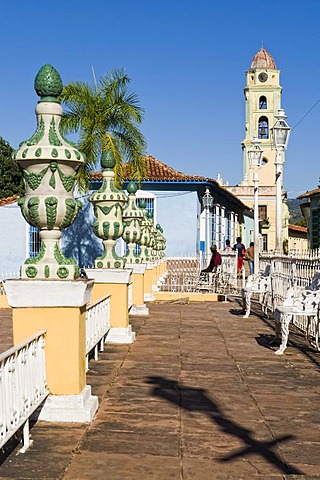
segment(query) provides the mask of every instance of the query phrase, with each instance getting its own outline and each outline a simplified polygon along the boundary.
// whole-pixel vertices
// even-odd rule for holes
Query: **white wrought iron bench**
[[[306,338],[312,343],[310,339],[311,335],[314,338],[316,347],[319,351],[319,331],[320,327],[319,320],[320,292],[320,273],[318,272],[312,279],[311,283],[307,287],[295,286],[289,289],[287,296],[282,305],[276,308],[274,314],[276,339],[281,341],[280,348],[274,353],[278,355],[283,354],[286,349],[289,335],[289,326],[291,321],[297,317],[303,317],[306,321],[306,328],[304,329],[306,333]]]
[[[251,308],[251,298],[253,294],[265,294],[271,292],[271,282],[270,267],[267,267],[264,273],[260,274],[253,274],[249,276],[247,280],[246,285],[242,290],[242,299],[243,311],[244,313],[243,318],[248,318],[250,314]]]

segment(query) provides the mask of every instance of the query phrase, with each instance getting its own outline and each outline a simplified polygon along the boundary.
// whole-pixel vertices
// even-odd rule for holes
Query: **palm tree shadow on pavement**
[[[295,438],[293,435],[284,435],[269,441],[260,441],[253,438],[253,432],[247,428],[243,427],[227,417],[218,405],[212,399],[208,397],[204,389],[185,386],[175,381],[156,376],[152,376],[147,378],[148,383],[154,386],[152,393],[153,395],[164,399],[179,406],[183,409],[190,412],[200,412],[206,415],[219,427],[221,431],[229,435],[240,439],[244,444],[242,448],[224,456],[219,459],[220,462],[228,462],[241,457],[254,454],[258,454],[271,464],[278,468],[281,473],[303,475],[301,471],[285,463],[273,449],[279,444]]]

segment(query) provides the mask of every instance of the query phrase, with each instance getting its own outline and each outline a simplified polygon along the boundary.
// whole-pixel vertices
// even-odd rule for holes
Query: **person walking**
[[[250,245],[246,251],[245,256],[245,257],[248,261],[249,268],[250,272],[250,274],[251,276],[254,272],[254,242],[250,242]]]
[[[233,246],[233,250],[236,251],[237,251],[237,269],[238,273],[241,272],[242,267],[246,249],[245,248],[244,244],[242,243],[242,239],[241,237],[237,237],[236,241],[238,242]]]

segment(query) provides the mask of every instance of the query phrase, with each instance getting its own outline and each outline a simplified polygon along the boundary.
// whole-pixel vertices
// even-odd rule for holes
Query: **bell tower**
[[[281,107],[281,98],[280,73],[271,54],[262,47],[253,58],[250,68],[246,73],[246,84],[244,89],[245,101],[245,138],[241,143],[243,154],[243,178],[238,185],[226,187],[247,205],[253,208],[255,191],[253,179],[254,171],[250,166],[248,153],[253,147],[253,140],[256,136],[260,141],[260,146],[263,152],[261,166],[258,170],[258,186],[259,198],[258,203],[260,251],[266,251],[275,249],[276,223],[276,151],[272,144],[271,129],[275,125],[277,112]],[[288,235],[288,224],[289,214],[282,184],[282,238],[286,239]],[[242,236],[248,245],[253,239],[253,227],[248,226],[243,229]],[[285,153],[283,153],[283,163]]]
[[[279,83],[280,79],[280,72],[277,68],[274,60],[270,53],[262,47],[256,54],[253,59],[250,68],[246,73],[246,85],[244,89],[245,101],[245,138],[242,142],[243,158],[243,178],[242,185],[253,185],[248,156],[248,151],[252,146],[252,139],[257,136],[261,142],[260,145],[263,151],[263,164],[259,172],[260,185],[271,186],[275,185],[275,151],[272,147],[271,138],[271,129],[276,120],[275,116],[281,106],[281,96],[282,88]]]

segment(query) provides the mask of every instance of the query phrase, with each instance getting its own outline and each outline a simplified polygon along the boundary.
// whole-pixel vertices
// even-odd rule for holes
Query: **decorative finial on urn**
[[[135,182],[131,181],[130,181],[127,186],[127,190],[129,194],[133,194],[134,195],[137,191],[137,186]]]
[[[139,208],[145,209],[146,207],[146,200],[144,198],[140,198],[138,202]]]
[[[108,150],[102,154],[101,159],[101,165],[103,169],[109,170],[113,170],[116,164],[116,160],[112,151]]]
[[[57,98],[62,92],[63,88],[63,84],[60,75],[57,71],[53,66],[49,64],[44,64],[38,72],[35,78],[34,87],[37,93],[41,98],[38,102],[54,102],[59,103],[58,98]]]

